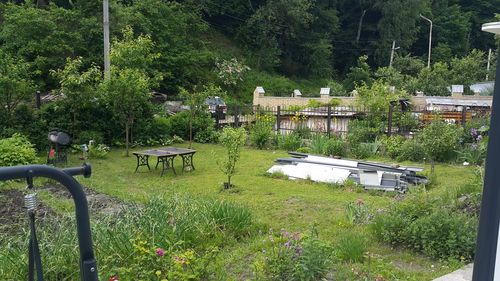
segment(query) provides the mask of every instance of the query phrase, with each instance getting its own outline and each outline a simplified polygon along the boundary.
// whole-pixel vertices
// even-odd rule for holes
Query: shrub
[[[321,134],[317,134],[313,136],[310,145],[310,149],[312,153],[317,154],[324,154],[326,149],[326,145],[329,140],[327,137]]]
[[[272,128],[274,121],[274,117],[266,115],[261,116],[257,115],[257,123],[253,124],[250,130],[250,139],[253,145],[254,145],[259,149],[264,149],[268,144],[271,138],[273,133]]]
[[[214,121],[208,113],[203,113],[195,116],[193,120],[193,139],[200,141],[210,141],[214,140],[215,132],[214,126]],[[168,120],[164,127],[167,129],[167,134],[171,136],[175,135],[187,140],[189,139],[189,125],[190,113],[187,111],[183,111],[172,116],[168,118]]]
[[[406,236],[406,230],[412,222],[418,219],[418,218],[426,216],[432,213],[433,205],[431,201],[424,195],[414,194],[407,197],[404,201],[396,202],[390,206],[388,210],[377,215],[374,218],[371,228],[376,237],[380,240],[387,243],[398,245],[405,245],[404,243],[408,240]]]
[[[335,249],[337,258],[338,258],[342,261],[355,262],[359,262],[363,261],[365,253],[367,249],[367,241],[362,235],[353,233],[347,233],[342,236],[339,241]]]
[[[376,216],[372,225],[372,230],[378,239],[391,244],[402,246],[419,251],[431,257],[436,258],[445,259],[450,258],[469,261],[472,257],[475,245],[477,222],[476,217],[458,213],[451,214],[441,203],[437,204],[438,200],[429,200],[425,195],[414,195],[407,200],[403,201],[392,206],[386,213],[382,213]]]
[[[342,157],[346,156],[347,153],[346,144],[343,140],[338,137],[331,137],[326,143],[324,149],[324,154],[334,156],[338,156]]]
[[[283,280],[321,280],[327,273],[331,263],[330,254],[330,247],[318,239],[317,232],[313,229],[310,235],[306,236],[298,233],[290,233],[285,230],[281,230],[280,234],[270,233],[268,237],[264,240],[263,256],[260,256],[254,263],[257,279],[272,280],[280,281]]]
[[[90,142],[88,147],[89,151],[88,150],[89,156],[89,158],[94,158],[101,159],[106,158],[111,148],[103,144],[95,144],[95,142]]]
[[[15,133],[10,138],[0,139],[0,166],[11,166],[32,164],[36,162],[36,152],[32,145],[25,136]]]
[[[277,146],[281,149],[289,151],[294,151],[301,147],[302,145],[302,140],[301,138],[298,134],[292,133],[284,135],[276,135],[276,138]]]
[[[372,152],[373,148],[372,147],[372,143],[357,143],[359,144],[354,144],[350,146],[350,152],[354,158],[365,159],[371,156],[372,156]]]
[[[96,143],[99,144],[103,143],[104,139],[103,134],[99,132],[95,131],[83,131],[79,133],[79,134],[76,138],[75,142],[73,143],[81,144],[85,144],[90,143],[88,142],[92,140]]]
[[[384,146],[385,151],[386,155],[393,159],[395,159],[400,155],[402,151],[403,143],[405,142],[405,138],[401,136],[397,135],[389,137],[384,137],[380,140]]]
[[[417,139],[424,149],[427,157],[434,161],[446,161],[455,156],[455,150],[458,144],[460,133],[460,128],[455,125],[451,125],[441,121],[433,121],[418,134]]]
[[[348,125],[348,130],[347,139],[350,144],[357,144],[363,142],[369,142],[374,141],[377,136],[381,131],[379,127],[375,127],[371,124],[369,120],[351,120]]]
[[[349,223],[354,224],[363,224],[368,222],[371,218],[372,217],[369,206],[361,199],[357,199],[356,202],[349,202],[345,207],[345,214],[347,219]]]
[[[478,144],[474,143],[475,144],[468,144],[460,150],[456,151],[458,155],[458,160],[460,161],[464,161],[477,165],[481,165],[484,161],[486,157],[487,147],[486,143],[487,142],[483,141]]]
[[[406,140],[405,140],[396,159],[399,161],[417,161],[415,162],[421,161],[425,158],[425,154],[424,150],[422,146],[419,142],[414,139],[408,139]]]
[[[469,217],[463,214],[452,214],[448,211],[443,209],[439,209],[430,215],[418,219],[411,224],[407,230],[408,234],[406,244],[412,248],[434,258],[446,259],[451,258],[469,261],[472,259],[475,247],[477,224],[477,220]]]
[[[295,151],[302,153],[307,153],[305,154],[311,153],[311,148],[307,147],[300,147]]]

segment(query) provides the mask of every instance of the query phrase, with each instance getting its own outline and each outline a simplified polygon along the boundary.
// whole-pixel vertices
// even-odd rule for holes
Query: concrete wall
[[[299,94],[298,90],[294,90],[294,94],[290,97],[279,97],[265,96],[265,90],[261,87],[256,87],[256,88],[253,94],[253,106],[259,105],[265,107],[275,108],[278,106],[304,106],[308,104],[309,100],[316,100],[323,103],[328,103],[333,98],[341,99],[341,105],[350,106],[355,105],[356,97],[333,97],[329,96],[330,88],[322,88],[320,95],[320,98],[309,98],[303,97]],[[443,98],[461,100],[478,100],[491,101],[493,96],[466,95],[462,95],[462,93],[454,93],[450,96],[440,98]],[[430,98],[430,96],[425,96],[412,96],[411,99],[412,104],[418,108],[422,108],[426,106],[426,98]]]

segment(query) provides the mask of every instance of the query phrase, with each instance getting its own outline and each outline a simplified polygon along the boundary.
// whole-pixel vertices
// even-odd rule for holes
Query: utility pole
[[[488,81],[489,79],[490,63],[492,53],[492,49],[490,47],[488,55],[486,74],[486,78],[485,81]]]
[[[425,20],[426,20],[430,23],[429,40],[428,53],[428,57],[427,68],[430,68],[431,53],[432,37],[432,30],[433,24],[431,20],[425,17],[421,14],[420,13],[420,17]]]
[[[391,51],[390,62],[389,67],[392,67],[393,60],[394,56],[395,50],[399,49],[401,47],[395,47],[395,42],[393,39]]]
[[[110,75],[110,49],[109,28],[109,0],[103,0],[103,22],[104,44],[104,77],[105,79],[109,79]]]

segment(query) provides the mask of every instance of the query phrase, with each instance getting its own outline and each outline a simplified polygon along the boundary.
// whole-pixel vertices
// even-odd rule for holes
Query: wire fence
[[[416,128],[420,128],[433,120],[439,119],[446,122],[464,126],[478,118],[489,118],[492,110],[487,107],[473,107],[444,108],[440,110],[431,110],[427,107],[413,107],[409,109],[403,109],[398,106],[388,105],[386,109],[375,111],[357,106],[326,106],[305,108],[294,106],[288,106],[264,107],[248,105],[249,106],[234,106],[228,107],[226,113],[218,108],[214,116],[217,129],[227,126],[239,127],[244,126],[249,127],[257,122],[269,122],[275,133],[286,134],[299,130],[308,130],[312,133],[324,134],[328,136],[333,134],[341,135],[348,133],[350,123],[354,120],[361,120],[372,121],[376,120],[384,125],[386,134],[407,134]]]

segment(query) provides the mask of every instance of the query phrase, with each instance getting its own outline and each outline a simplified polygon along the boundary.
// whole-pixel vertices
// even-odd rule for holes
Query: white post
[[[420,13],[420,17],[426,20],[430,23],[429,40],[428,53],[428,57],[427,68],[430,68],[431,53],[432,37],[432,30],[433,24],[431,20],[425,17],[421,14]]]
[[[103,22],[104,44],[104,76],[107,80],[110,76],[110,57],[109,59],[110,49],[109,28],[109,4],[108,0],[103,0]]]
[[[393,40],[391,51],[390,62],[389,67],[392,67],[393,60],[394,56],[395,50],[399,49],[401,47],[395,47],[395,40]]]
[[[488,55],[486,74],[486,78],[485,81],[488,81],[489,79],[490,63],[492,53],[492,49],[490,47]]]

